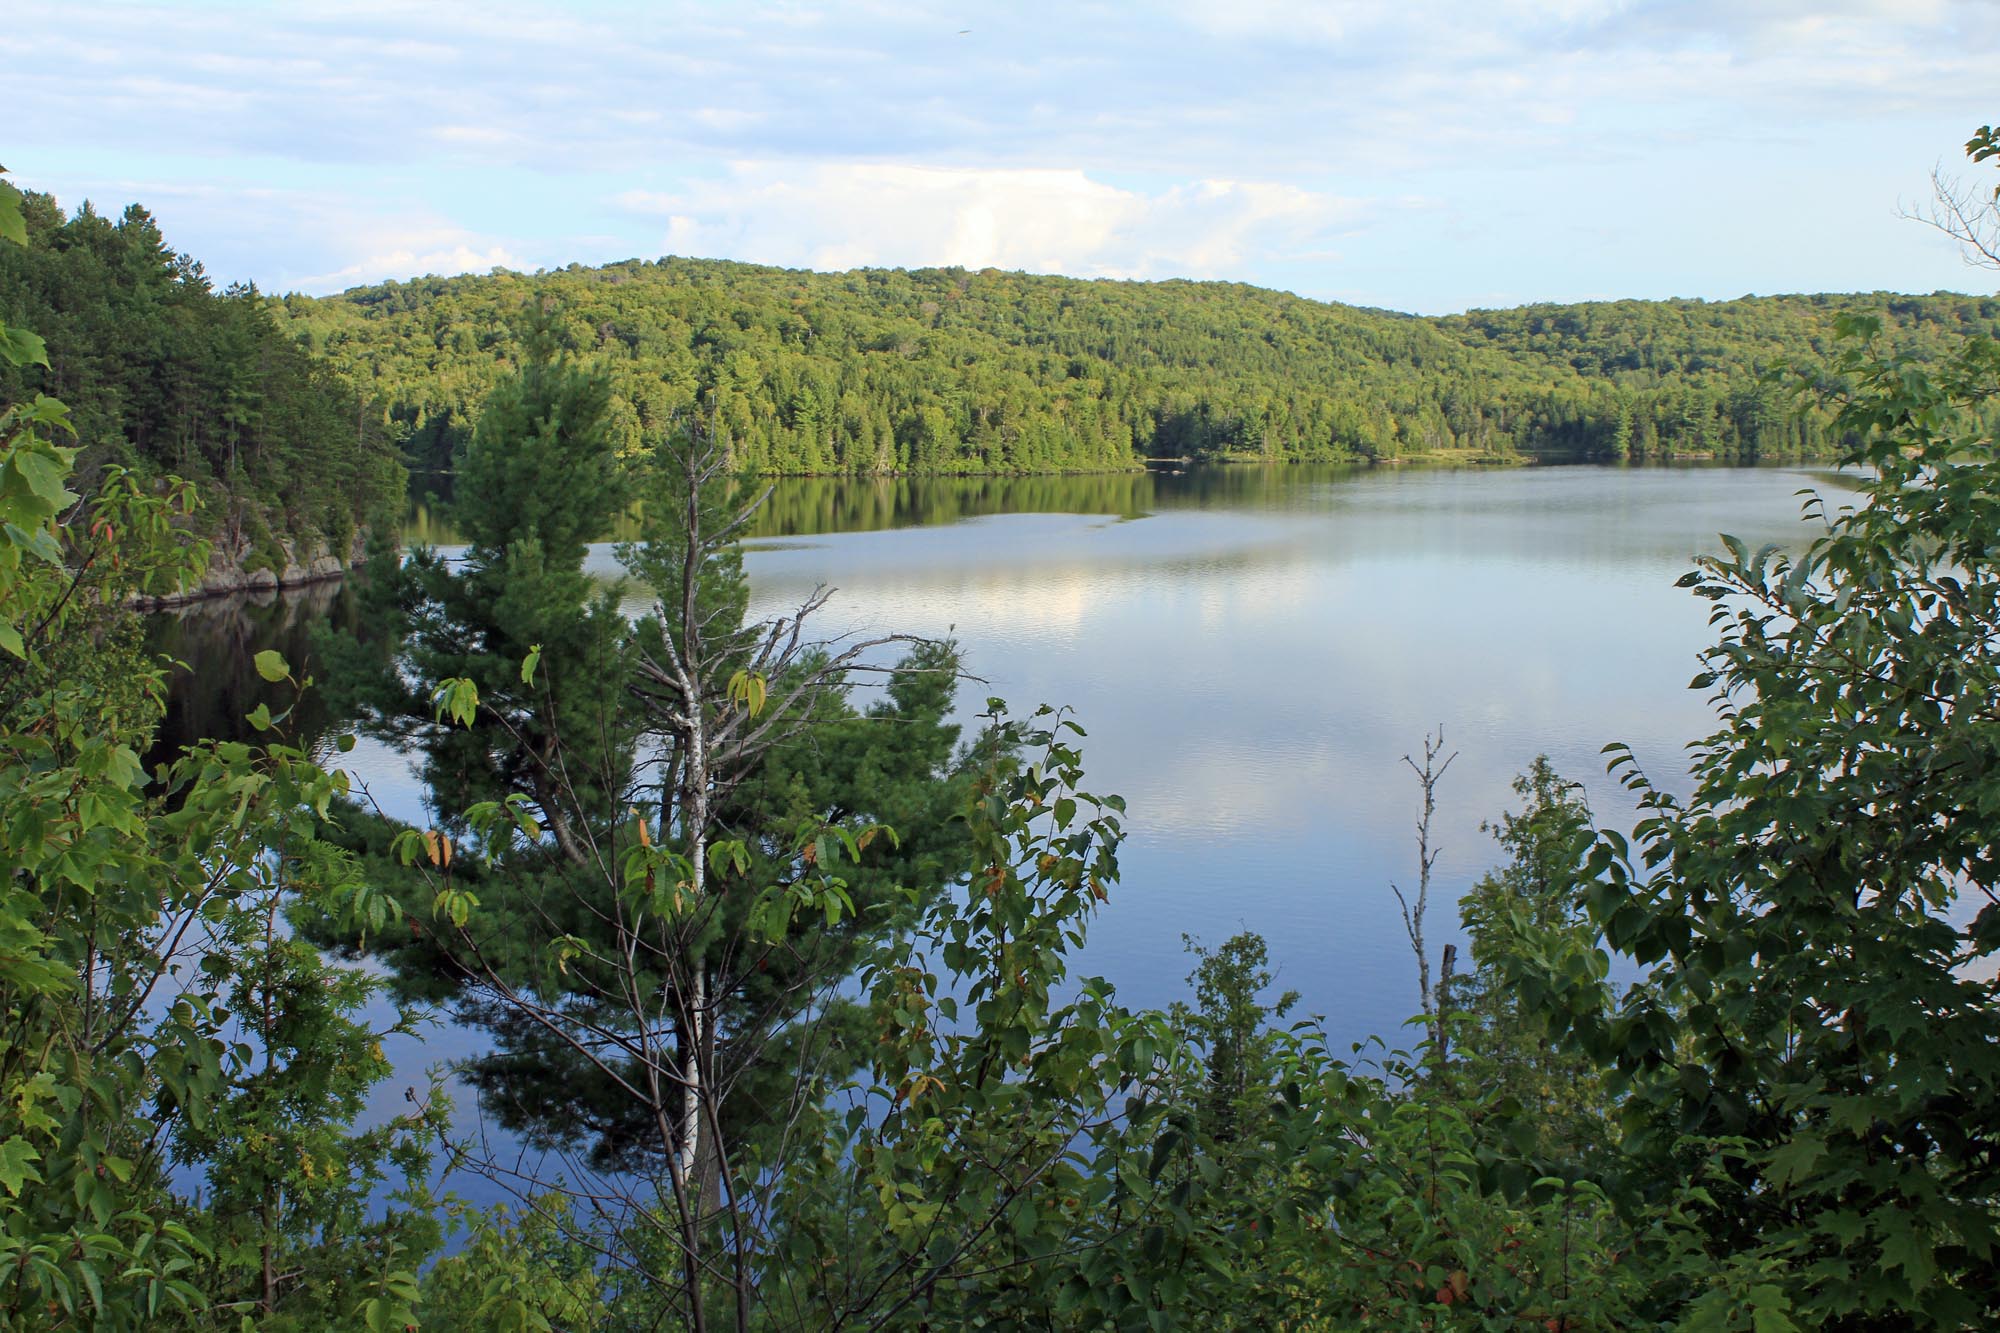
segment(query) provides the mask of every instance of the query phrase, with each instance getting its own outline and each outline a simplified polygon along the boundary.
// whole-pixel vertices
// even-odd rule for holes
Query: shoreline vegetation
[[[687,257],[383,283],[324,297],[268,296],[246,282],[217,289],[196,259],[172,249],[147,210],[132,204],[115,219],[30,192],[22,203],[27,246],[0,249],[0,311],[43,334],[49,364],[0,367],[0,397],[44,392],[70,403],[86,485],[108,465],[194,481],[208,498],[198,522],[217,554],[192,597],[335,578],[373,532],[393,531],[412,501],[449,495],[482,401],[521,361],[524,311],[546,311],[555,348],[608,378],[607,438],[625,472],[691,422],[714,434],[731,469],[772,477],[1067,476],[1210,464],[1329,462],[1498,466],[1527,461],[1789,461],[1835,456],[1847,447],[1825,409],[1799,405],[1770,372],[1827,355],[1835,322],[1854,313],[1879,317],[1887,344],[1924,363],[1961,338],[2000,330],[2000,300],[1884,293],[1537,305],[1432,318],[1340,305],[1234,283],[1105,281],[954,268],[818,273]]]
[[[1363,472],[1378,469],[1399,471],[1516,469],[1583,465],[1664,468],[1686,465],[1748,466],[1692,450],[1645,459],[1603,460],[1452,450],[1370,459],[1272,461],[1255,455],[1225,455],[1198,459],[1152,458],[1126,466],[1058,471],[999,473],[778,474],[761,479],[780,486],[779,498],[787,483],[815,483],[854,488],[945,487],[1019,483],[1133,479],[1149,476],[1185,476],[1203,471],[1246,471],[1262,468],[1333,466]],[[249,568],[214,551],[202,581],[177,592],[135,596],[131,604],[140,611],[167,611],[215,600],[241,597],[254,598],[342,581],[365,565],[367,533],[363,532],[344,561],[321,552],[305,564],[293,558],[290,543],[281,544],[287,556],[282,568]],[[399,551],[407,544],[452,546],[464,540],[443,517],[450,505],[434,496],[410,504],[387,545]],[[1017,511],[1002,497],[963,506],[912,506],[917,512],[875,521],[862,520],[861,526],[920,526]],[[781,504],[772,504],[748,531],[750,540],[767,539],[830,530],[818,524],[802,530]],[[642,504],[613,521],[600,540],[624,541],[635,528]],[[1121,509],[1138,512],[1136,499]]]

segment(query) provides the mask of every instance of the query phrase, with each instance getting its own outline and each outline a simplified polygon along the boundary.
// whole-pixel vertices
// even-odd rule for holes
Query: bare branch
[[[1902,207],[1897,210],[1900,217],[1926,225],[1946,235],[1959,245],[1964,262],[1973,267],[2000,269],[2000,198],[1947,176],[1939,166],[1931,172],[1932,200],[1919,208]]]
[[[1412,756],[1404,755],[1403,762],[1416,775],[1422,796],[1421,812],[1416,826],[1418,850],[1418,882],[1413,902],[1393,881],[1390,887],[1397,900],[1405,930],[1418,966],[1420,1001],[1434,1049],[1443,1050],[1442,1028],[1424,932],[1433,869],[1441,851],[1431,841],[1436,788],[1458,753],[1444,754],[1445,732],[1441,723],[1435,733],[1424,736],[1421,766]]]

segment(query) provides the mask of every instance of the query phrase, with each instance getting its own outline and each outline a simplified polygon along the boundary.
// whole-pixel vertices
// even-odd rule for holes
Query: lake
[[[1153,1007],[1186,996],[1183,933],[1214,946],[1242,928],[1265,934],[1280,981],[1340,1039],[1393,1036],[1417,1006],[1415,970],[1389,883],[1413,886],[1418,786],[1400,760],[1440,725],[1456,758],[1439,789],[1431,949],[1456,936],[1456,899],[1497,857],[1483,824],[1511,807],[1510,780],[1541,753],[1585,788],[1602,821],[1624,822],[1631,807],[1604,772],[1602,746],[1625,740],[1662,787],[1685,790],[1683,747],[1712,726],[1705,696],[1686,687],[1708,642],[1707,605],[1673,583],[1725,531],[1752,543],[1804,541],[1799,489],[1845,490],[1834,473],[1799,469],[1560,467],[1456,471],[1292,467],[1007,480],[781,482],[746,558],[757,615],[789,609],[822,582],[838,590],[820,621],[824,634],[887,630],[960,639],[978,684],[963,690],[965,712],[999,694],[1021,715],[1043,702],[1069,707],[1089,734],[1083,748],[1093,790],[1123,794],[1131,811],[1122,882],[1094,927],[1080,969],[1113,980],[1126,1003]],[[216,729],[261,698],[249,655],[272,645],[300,664],[314,618],[350,613],[351,591],[324,587],[263,605],[211,603],[159,621],[159,634],[194,668],[176,691],[175,735]],[[417,815],[423,798],[400,754],[365,741],[346,761],[394,814]],[[396,1052],[402,1068],[464,1051],[466,1035],[444,1032],[425,1049]],[[592,567],[616,573],[609,546],[592,549]],[[433,523],[421,535],[446,544],[453,534]]]

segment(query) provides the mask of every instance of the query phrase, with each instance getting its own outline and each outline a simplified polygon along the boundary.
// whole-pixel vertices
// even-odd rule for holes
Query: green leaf
[[[15,452],[12,463],[27,482],[32,492],[53,508],[62,508],[77,498],[65,488],[66,470],[54,459],[43,453],[21,450]]]
[[[459,725],[469,727],[475,719],[479,705],[479,695],[476,683],[467,678],[449,678],[440,682],[431,693],[438,719],[448,716]]]
[[[1883,1268],[1900,1268],[1913,1291],[1920,1291],[1929,1285],[1936,1271],[1936,1263],[1931,1245],[1906,1216],[1898,1212],[1889,1215],[1882,1244]]]
[[[41,1182],[45,1180],[32,1164],[40,1159],[39,1154],[25,1139],[16,1134],[0,1145],[0,1186],[4,1186],[10,1195],[19,1196],[22,1186],[29,1181]]]
[[[269,682],[280,682],[290,677],[290,669],[283,655],[274,650],[265,650],[255,654],[254,665],[259,676]]]
[[[53,534],[48,528],[40,526],[29,529],[25,529],[12,522],[4,523],[4,532],[8,541],[18,548],[51,565],[61,565],[62,554]]]
[[[38,365],[45,367],[49,365],[45,341],[39,336],[25,330],[0,325],[0,359],[13,366]]]
[[[5,241],[25,247],[28,242],[25,220],[21,205],[22,197],[18,188],[5,181],[0,181],[0,241]]]
[[[1788,1140],[1771,1153],[1767,1170],[1768,1177],[1780,1185],[1795,1185],[1807,1178],[1815,1164],[1826,1153],[1826,1144],[1820,1137],[1802,1132]]]
[[[1798,1326],[1786,1313],[1792,1307],[1783,1290],[1773,1285],[1761,1284],[1753,1287],[1746,1293],[1747,1301],[1751,1307],[1753,1333],[1797,1333]]]

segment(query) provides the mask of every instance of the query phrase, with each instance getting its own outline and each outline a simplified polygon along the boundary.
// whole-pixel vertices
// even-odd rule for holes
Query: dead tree
[[[1443,1026],[1432,978],[1424,931],[1432,873],[1440,851],[1431,840],[1436,788],[1458,753],[1444,755],[1444,731],[1441,724],[1435,733],[1425,735],[1423,742],[1423,763],[1406,754],[1402,760],[1417,777],[1422,796],[1421,813],[1416,827],[1418,850],[1418,880],[1413,902],[1393,880],[1390,886],[1398,902],[1406,932],[1417,963],[1421,1007],[1434,1050],[1443,1051]]]
[[[2000,269],[2000,187],[1976,187],[1947,176],[1941,166],[1931,172],[1932,201],[1921,210],[1902,208],[1901,216],[1930,225],[1956,242],[1966,263],[1978,267]],[[2000,164],[2000,129],[1988,124],[1975,131],[1964,148],[1970,162]]]
[[[1905,219],[1920,222],[1944,234],[1958,244],[1965,262],[1972,267],[2000,269],[2000,195],[1969,186],[1948,176],[1939,168],[1932,171],[1932,200],[1919,208],[1902,207],[1899,214]]]

